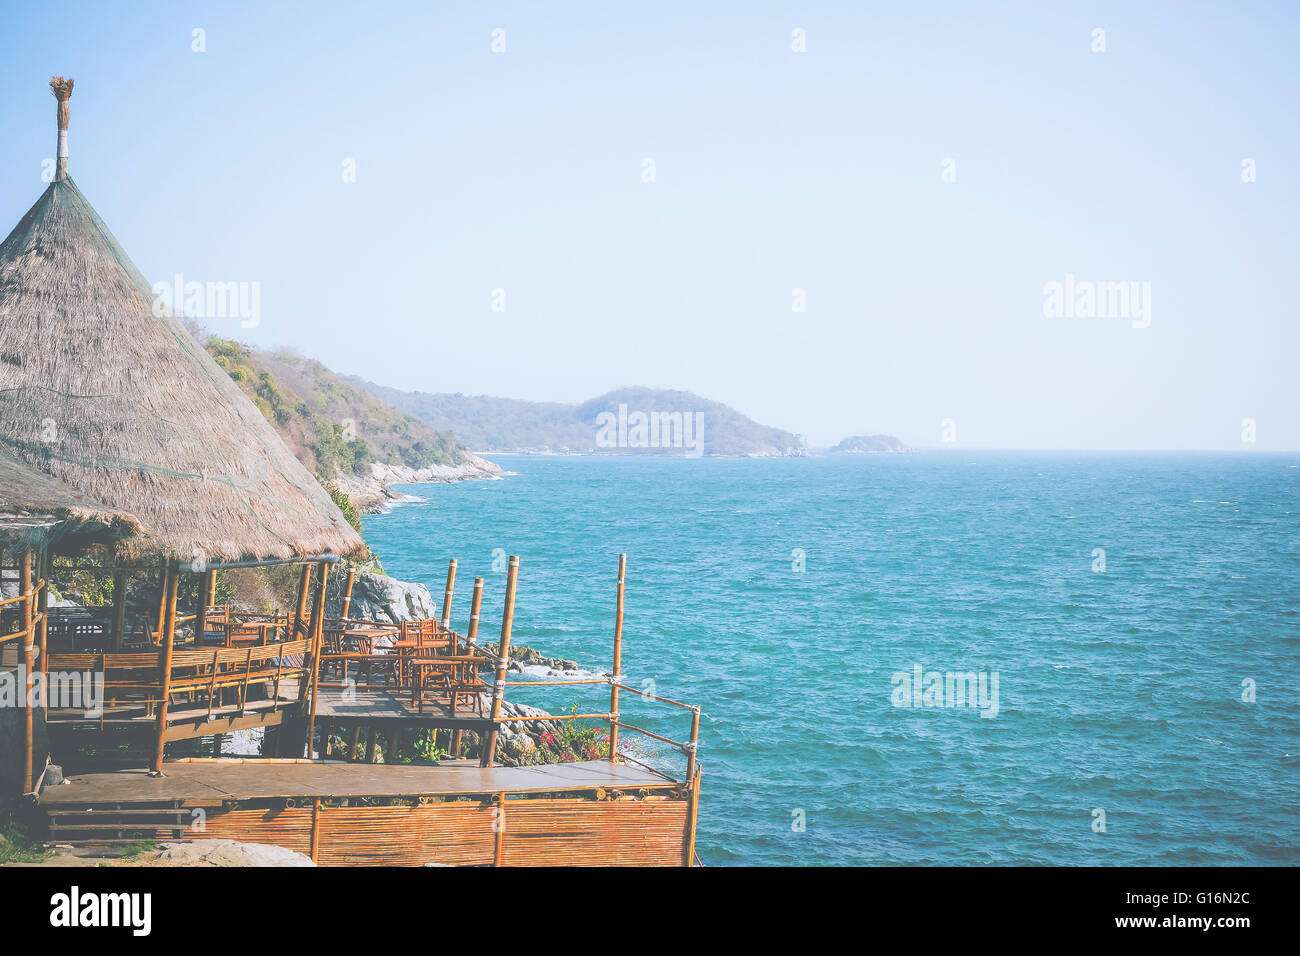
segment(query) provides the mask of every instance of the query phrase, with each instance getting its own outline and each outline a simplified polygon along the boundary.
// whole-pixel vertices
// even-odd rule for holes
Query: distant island
[[[451,431],[467,447],[479,453],[496,452],[544,454],[643,454],[673,456],[776,457],[808,455],[808,450],[800,435],[761,424],[725,405],[689,392],[641,387],[625,387],[577,404],[532,401],[460,394],[402,391],[353,376],[347,379],[384,402],[423,421],[440,431]]]
[[[889,435],[877,434],[875,435],[853,436],[844,439],[836,445],[826,450],[828,454],[876,454],[907,453],[913,450],[896,437]]]

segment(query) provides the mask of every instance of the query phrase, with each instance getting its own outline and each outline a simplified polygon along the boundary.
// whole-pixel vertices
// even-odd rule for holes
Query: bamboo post
[[[164,617],[162,629],[162,647],[160,654],[162,695],[157,718],[157,736],[152,775],[161,777],[164,755],[165,741],[171,684],[177,595],[179,574],[177,569],[170,563],[164,567]]]
[[[621,658],[625,600],[626,554],[621,552],[619,558],[613,652],[610,707],[609,760],[614,761],[618,754],[620,681],[621,675]]]
[[[323,619],[325,596],[329,572],[329,564],[323,561],[319,563],[318,580],[318,587],[313,606],[310,624],[310,657],[311,665],[306,678],[310,683],[311,698],[306,740],[306,757],[311,758],[317,707],[319,667],[319,654],[323,636]]]
[[[310,858],[314,864],[318,860],[319,842],[319,822],[321,811],[321,798],[316,798],[313,802],[312,818],[310,840]]]
[[[359,756],[361,728],[360,723],[353,726],[350,749],[348,755],[348,759],[354,762],[358,760]]]
[[[158,618],[158,628],[157,637],[160,644],[164,631],[164,620],[167,602],[168,570],[166,565],[161,572],[159,582],[160,595],[159,595]]]
[[[33,685],[31,669],[33,657],[34,617],[34,599],[32,577],[33,552],[29,549],[23,552],[20,576],[20,586],[25,599],[23,603],[23,619],[24,635],[22,639],[22,652],[19,657],[19,672],[22,676],[23,695],[20,704],[23,716],[23,736],[21,777],[23,794],[30,793],[33,787],[34,737],[34,721],[31,700]]]
[[[114,651],[120,651],[124,645],[125,633],[127,584],[128,580],[126,573],[121,570],[115,570],[113,574],[113,625],[112,642]]]
[[[484,586],[484,577],[475,577],[470,618],[466,638],[467,645],[471,648],[476,648],[482,598]]]
[[[484,577],[475,577],[474,582],[470,617],[466,635],[467,652],[472,654],[477,645],[477,639],[484,584]],[[462,741],[462,730],[458,728],[452,733],[451,746],[451,751],[454,757],[460,757]],[[453,694],[453,710],[455,700]]]
[[[509,563],[502,626],[494,684],[491,714],[492,724],[481,758],[481,767],[491,767],[494,763],[498,734],[498,722],[500,718],[504,694],[504,686],[507,673],[519,562],[518,556],[510,556]]]
[[[691,708],[692,712],[691,732],[687,755],[687,767],[685,779],[689,783],[694,776],[697,764],[697,756],[701,708],[697,705]]]
[[[195,620],[195,644],[201,644],[206,630],[207,607],[213,603],[211,596],[215,590],[215,570],[206,570],[203,574],[200,590],[199,603]]]
[[[445,587],[441,619],[441,625],[444,630],[450,629],[452,603],[457,567],[457,560],[453,557],[449,563]],[[455,654],[454,645],[450,650],[450,654]]]
[[[369,727],[368,730],[365,754],[365,762],[369,764],[374,762],[377,731],[377,724],[372,723]]]
[[[51,565],[51,558],[47,548],[42,550],[41,575],[41,584],[38,594],[38,611],[40,616],[39,631],[39,669],[42,676],[40,699],[43,720],[48,707],[48,668],[47,664],[48,642],[48,594]]]
[[[689,786],[686,830],[683,844],[683,866],[692,867],[694,859],[698,818],[699,795],[701,775],[700,771],[697,767],[692,778],[688,777]]]
[[[352,595],[356,574],[355,568],[349,568],[344,592],[340,617],[346,619],[349,617]]]
[[[216,601],[217,580],[218,572],[215,568],[210,571],[210,577],[207,582],[207,589],[205,593],[204,600],[207,605],[215,605]]]
[[[302,568],[295,616],[294,616],[292,633],[289,639],[294,640],[299,639],[299,631],[306,613],[310,580],[310,574],[311,568],[309,564],[304,564]]]

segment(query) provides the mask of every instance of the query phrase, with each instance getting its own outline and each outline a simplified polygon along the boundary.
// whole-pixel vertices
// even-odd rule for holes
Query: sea
[[[630,685],[702,707],[699,854],[704,865],[1295,865],[1300,862],[1300,454],[1035,453],[950,451],[905,454],[763,459],[490,456],[511,473],[505,480],[400,486],[415,499],[365,520],[365,534],[390,575],[427,584],[440,603],[448,558],[459,559],[453,623],[464,632],[473,577],[486,578],[482,637],[495,640],[500,626],[507,554],[522,559],[512,639],[601,675],[611,669],[618,554],[628,559],[623,670]],[[608,711],[607,686],[511,687],[509,699],[557,710]],[[688,739],[689,712],[623,694],[622,720],[675,740]],[[635,759],[680,775],[685,757],[651,738],[625,734]]]

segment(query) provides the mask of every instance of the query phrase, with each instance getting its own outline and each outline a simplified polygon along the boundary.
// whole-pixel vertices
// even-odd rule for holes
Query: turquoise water
[[[425,582],[440,599],[447,558],[461,561],[455,620],[463,631],[473,575],[488,578],[483,630],[497,633],[505,575],[492,570],[494,549],[522,556],[514,640],[595,669],[608,668],[618,552],[629,553],[625,670],[633,681],[654,677],[659,694],[703,705],[700,857],[709,864],[1295,864],[1300,861],[1300,456],[938,453],[829,459],[691,460],[500,456],[517,476],[498,482],[408,486],[426,500],[366,519],[366,535],[394,576]],[[897,706],[895,674],[971,671],[997,681],[997,712],[986,706]],[[625,720],[684,740],[689,718],[660,704],[624,702]],[[608,707],[607,690],[512,689],[511,699],[548,706]],[[642,751],[652,761],[681,768],[675,755]],[[1255,702],[1242,701],[1246,680],[1255,682]]]

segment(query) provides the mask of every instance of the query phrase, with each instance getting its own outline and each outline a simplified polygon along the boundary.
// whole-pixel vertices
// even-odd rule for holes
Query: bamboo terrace
[[[55,179],[0,247],[0,674],[15,706],[0,707],[0,743],[18,741],[11,755],[0,750],[0,779],[58,839],[109,843],[142,836],[186,840],[221,836],[296,848],[322,863],[595,864],[681,865],[693,863],[699,788],[699,709],[623,685],[621,667],[626,559],[619,556],[611,676],[582,681],[507,681],[519,559],[510,558],[497,654],[478,644],[484,580],[476,578],[465,634],[451,628],[457,561],[451,561],[439,617],[394,625],[351,617],[352,569],[337,608],[326,607],[329,576],[343,558],[365,556],[365,543],[265,419],[174,315],[155,312],[151,289],[66,173],[69,81],[57,76],[50,84],[58,103],[59,149]],[[610,695],[589,712],[546,716],[545,721],[601,721],[609,728],[607,759],[528,767],[498,767],[498,737],[510,723],[540,719],[506,712],[506,688],[519,685],[604,685]],[[219,575],[230,569],[298,565],[296,604],[282,613],[244,615],[216,601]],[[442,733],[451,758],[432,765],[375,764],[375,736],[382,731],[392,752],[403,733]],[[679,742],[622,720],[622,693],[688,712],[690,737]],[[51,589],[62,574],[103,581],[112,601],[101,610],[51,607]],[[639,735],[686,757],[680,780],[641,764],[619,750],[620,733]],[[264,758],[222,758],[222,738],[233,731],[264,729]],[[127,592],[142,579],[158,582],[156,604],[132,608]],[[210,740],[212,758],[167,757],[168,745]],[[342,760],[333,759],[334,730],[352,737]],[[65,786],[46,786],[52,763],[70,772]],[[472,731],[479,759],[462,758]]]

